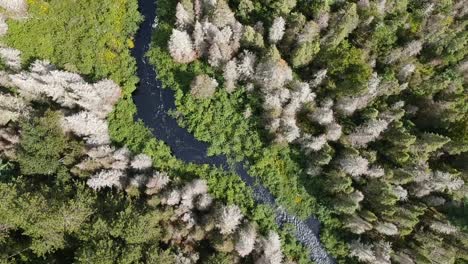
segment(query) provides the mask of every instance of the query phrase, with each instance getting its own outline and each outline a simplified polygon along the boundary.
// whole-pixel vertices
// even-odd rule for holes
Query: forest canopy
[[[468,6],[465,0],[342,0],[157,0],[157,15],[148,57],[164,87],[175,91],[175,108],[170,114],[197,139],[209,144],[208,155],[226,155],[230,164],[243,165],[259,187],[263,186],[274,196],[278,209],[255,203],[256,194],[237,173],[209,165],[186,163],[174,156],[166,143],[155,137],[142,121],[134,119],[137,109],[131,97],[138,84],[135,59],[131,55],[135,35],[144,18],[138,11],[138,0],[0,0],[0,263],[249,263],[256,264],[329,263],[315,254],[323,246],[336,263],[462,264],[468,262],[468,109],[467,98]],[[320,245],[299,243],[299,238],[316,236],[296,227],[317,217]],[[293,225],[278,226],[278,211],[293,217]]]
[[[225,153],[235,160],[248,160],[251,173],[270,189],[283,206],[301,216],[317,215],[322,222],[321,240],[340,264],[356,261],[367,263],[453,263],[467,259],[467,228],[452,216],[454,207],[466,217],[468,131],[467,76],[467,10],[465,1],[261,1],[239,0],[195,1],[160,1],[158,37],[150,55],[164,84],[177,91],[176,103],[178,120],[199,139],[211,143],[211,154]],[[203,85],[210,91],[198,96],[201,87],[192,85],[202,78],[218,85]]]

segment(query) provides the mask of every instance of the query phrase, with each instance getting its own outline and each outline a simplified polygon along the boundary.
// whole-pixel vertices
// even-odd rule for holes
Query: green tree
[[[22,51],[23,60],[28,62],[35,58],[48,59],[54,64],[71,71],[78,71],[82,74],[90,76],[94,80],[110,78],[124,87],[125,92],[131,93],[138,79],[134,75],[136,68],[134,59],[131,57],[129,49],[134,47],[132,36],[136,31],[141,18],[137,10],[137,2],[132,0],[113,1],[109,0],[100,1],[88,0],[79,1],[69,0],[59,0],[45,1],[39,0],[29,2],[29,19],[9,21],[9,29],[6,38],[7,44]]]
[[[56,173],[60,170],[64,170],[66,165],[71,165],[82,152],[82,145],[78,142],[67,138],[59,124],[60,114],[56,112],[47,111],[43,117],[38,117],[34,118],[30,121],[24,121],[21,123],[22,135],[19,147],[18,157],[18,161],[20,165],[21,172],[26,175],[40,174],[47,175],[52,175]]]
[[[346,41],[345,41],[333,49],[328,50],[319,58],[319,64],[327,65],[328,73],[331,78],[328,88],[339,96],[350,96],[357,95],[366,91],[367,87],[367,83],[371,75],[372,71],[371,67],[366,62],[363,51],[353,46]]]

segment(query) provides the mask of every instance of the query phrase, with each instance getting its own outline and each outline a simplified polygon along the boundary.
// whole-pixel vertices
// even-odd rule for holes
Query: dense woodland
[[[467,6],[465,1],[249,1],[196,1],[183,0],[177,3],[173,1],[159,1],[159,25],[151,57],[165,85],[177,90],[177,112],[174,116],[200,139],[211,143],[211,154],[225,153],[235,160],[247,160],[252,175],[258,177],[288,209],[304,217],[314,213],[323,223],[321,240],[339,262],[390,263],[453,263],[467,259],[466,206],[468,104],[466,87],[467,69]]]
[[[184,164],[173,157],[167,146],[153,137],[142,123],[133,121],[135,109],[129,93],[135,88],[134,63],[127,48],[111,61],[93,64],[116,41],[127,43],[135,33],[139,19],[135,1],[108,2],[84,1],[79,5],[63,1],[41,2],[32,2],[27,9],[14,9],[0,2],[5,8],[0,27],[5,29],[0,53],[2,60],[0,103],[1,122],[0,127],[0,196],[2,200],[0,207],[0,263],[214,263],[243,261],[267,263],[273,258],[303,263],[310,263],[307,253],[294,239],[292,234],[276,225],[270,208],[254,204],[252,193],[235,174],[205,165]],[[27,40],[35,37],[36,29],[51,32],[42,38],[54,39],[75,32],[66,32],[67,27],[50,28],[43,20],[60,20],[67,26],[71,15],[82,12],[87,16],[106,18],[102,21],[75,21],[82,28],[93,27],[95,31],[77,29],[77,37],[69,45],[103,42],[92,55],[87,49],[68,49],[68,58],[56,52],[55,43],[41,51]],[[115,29],[112,36],[104,40],[95,32],[108,31],[117,19],[124,19],[127,24],[119,26],[130,30]],[[127,66],[114,68],[116,63]],[[69,62],[72,57],[77,59],[74,63]],[[94,66],[87,70],[86,63]]]
[[[314,214],[321,222],[321,242],[338,263],[464,263],[468,261],[467,193],[468,167],[467,19],[468,7],[465,1],[361,0],[357,1],[307,0],[158,0],[158,18],[149,57],[165,87],[176,90],[177,120],[199,139],[210,143],[210,154],[225,154],[234,162],[242,161],[251,174],[270,190],[285,209],[303,219]],[[134,122],[136,108],[130,96],[138,81],[130,51],[140,20],[136,0],[0,0],[0,231],[0,263],[311,263],[307,251],[295,240],[292,230],[277,227],[271,208],[255,204],[252,192],[235,173],[206,165],[186,164],[172,156],[169,148],[151,134],[141,121]]]

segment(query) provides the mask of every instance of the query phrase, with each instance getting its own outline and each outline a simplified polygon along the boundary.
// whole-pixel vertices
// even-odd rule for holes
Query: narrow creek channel
[[[131,51],[137,62],[137,72],[140,82],[133,98],[138,110],[136,118],[142,120],[152,131],[155,137],[165,142],[171,149],[176,158],[188,163],[209,164],[227,169],[230,167],[225,156],[207,156],[208,143],[199,141],[184,128],[180,127],[175,119],[169,115],[169,111],[176,108],[174,101],[174,91],[170,89],[163,89],[161,83],[157,78],[157,74],[145,55],[151,44],[154,23],[156,16],[156,2],[152,0],[139,0],[139,11],[144,17],[144,21],[140,24],[140,28],[135,38],[135,48]],[[256,202],[269,205],[276,210],[276,220],[279,225],[292,224],[296,229],[296,237],[310,252],[311,259],[319,264],[335,263],[321,245],[318,237],[320,224],[318,220],[312,216],[303,221],[288,213],[278,205],[270,192],[251,176],[241,164],[237,164],[233,169],[253,191]]]

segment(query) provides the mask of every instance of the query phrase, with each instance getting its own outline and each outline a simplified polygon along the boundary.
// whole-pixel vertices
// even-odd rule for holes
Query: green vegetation
[[[127,193],[110,190],[92,192],[85,184],[90,172],[77,171],[77,162],[83,161],[89,147],[81,139],[62,131],[62,115],[52,110],[57,106],[34,104],[35,111],[21,121],[14,133],[22,133],[15,155],[7,151],[9,163],[1,163],[0,196],[5,198],[0,210],[0,255],[2,260],[29,263],[65,261],[83,263],[172,263],[179,248],[168,244],[167,223],[173,212],[154,207],[161,203],[156,199],[145,200],[142,190],[126,189]],[[240,179],[238,175],[207,165],[185,164],[172,156],[168,147],[162,142],[154,138],[141,121],[133,121],[136,110],[130,96],[136,82],[134,61],[129,52],[133,45],[131,39],[141,18],[136,11],[136,1],[82,1],[78,4],[61,1],[31,1],[29,10],[30,20],[9,20],[9,32],[5,39],[8,45],[21,50],[25,68],[37,58],[50,60],[62,69],[82,73],[91,81],[108,78],[120,83],[124,89],[124,94],[108,117],[110,135],[114,144],[127,147],[134,153],[144,153],[152,159],[156,169],[167,172],[178,186],[194,179],[205,179],[210,193],[218,202],[238,205],[245,217],[255,222],[261,235],[271,230],[279,232],[285,256],[299,263],[310,263],[307,253],[297,242],[291,232],[279,229],[274,220],[271,208],[255,205],[251,191]],[[214,259],[231,259],[233,254],[221,254]],[[16,123],[10,122],[6,128],[9,134]],[[26,39],[37,39],[39,45],[34,45]],[[109,32],[103,36],[97,32]],[[28,209],[28,214],[20,213]]]
[[[271,191],[281,206],[301,218],[316,216],[321,222],[321,242],[339,263],[463,263],[468,261],[467,200],[468,127],[467,80],[468,25],[464,1],[399,1],[218,0],[214,1],[158,0],[158,24],[148,56],[164,86],[176,93],[174,117],[198,139],[210,144],[209,155],[226,154],[231,162],[243,162],[250,174]],[[7,45],[22,51],[23,69],[37,59],[49,60],[61,69],[83,74],[91,83],[107,77],[122,86],[123,94],[107,118],[110,143],[97,150],[86,134],[63,130],[66,119],[77,113],[95,114],[78,109],[83,105],[60,108],[56,97],[51,105],[43,97],[28,108],[16,109],[24,103],[21,92],[13,96],[10,89],[0,87],[0,113],[7,121],[0,130],[0,262],[33,263],[75,262],[80,263],[170,263],[185,260],[183,254],[197,252],[202,263],[253,263],[258,259],[279,258],[275,247],[280,241],[285,260],[310,264],[306,251],[297,242],[288,226],[280,230],[275,223],[272,208],[255,204],[252,192],[235,173],[207,165],[186,164],[174,157],[169,147],[154,137],[141,121],[134,122],[136,108],[130,96],[136,85],[135,63],[129,51],[134,45],[132,39],[141,20],[135,0],[61,0],[30,0],[27,20],[8,19],[8,33],[3,39]],[[224,205],[236,205],[239,211],[230,214],[244,216],[259,232],[257,244],[270,246],[271,255],[263,256],[265,250],[241,259],[235,248],[237,235],[212,232],[219,216],[213,213]],[[217,207],[204,215],[203,210],[193,209],[201,220],[194,229],[186,228],[180,219],[194,219],[179,207],[168,205],[169,190],[179,193],[197,179],[202,179]],[[170,188],[159,195],[150,194],[142,178],[160,179],[165,172],[171,179]],[[0,69],[8,74],[17,63],[11,51],[1,49]],[[111,170],[120,151],[126,146],[131,152],[123,168]],[[142,169],[129,163],[148,156],[153,165]],[[7,9],[13,4],[0,1],[0,6]],[[98,177],[101,171],[107,172],[105,180]]]
[[[49,175],[67,173],[66,166],[71,164],[76,161],[76,157],[80,155],[82,147],[79,142],[70,140],[66,138],[58,124],[60,118],[56,113],[50,112],[46,112],[45,116],[41,118],[35,118],[30,122],[24,121],[21,127],[23,132],[23,136],[20,143],[18,155],[18,160],[22,175]]]
[[[466,91],[466,15],[461,9],[462,1],[388,1],[379,4],[373,1],[281,1],[218,0],[218,4],[206,5],[200,13],[189,4],[193,1],[160,1],[157,35],[149,55],[165,87],[176,90],[177,120],[199,139],[210,143],[210,154],[226,154],[234,161],[244,160],[248,164],[250,173],[269,189],[283,206],[300,216],[316,215],[323,225],[321,238],[328,251],[337,257],[339,262],[396,263],[453,263],[467,259],[466,232],[460,221],[445,215],[451,204],[460,204],[466,194],[466,157],[468,113]],[[219,85],[216,92],[210,98],[194,98],[189,91],[191,81],[204,73],[216,79]],[[243,26],[242,34],[236,35],[240,22]],[[224,19],[211,14],[225,14]]]
[[[134,48],[132,37],[138,28],[138,24],[141,18],[137,10],[137,2],[132,0],[106,1],[83,0],[79,1],[67,0],[56,0],[50,1],[34,0],[29,2],[29,18],[26,22],[20,21],[13,21],[9,23],[9,30],[6,39],[6,44],[21,50],[23,61],[28,62],[38,58],[50,60],[54,64],[72,72],[78,72],[88,76],[95,81],[105,78],[109,78],[123,86],[125,92],[129,94],[134,90],[135,85],[138,81],[134,74],[136,67],[135,62],[130,53],[129,48]]]

